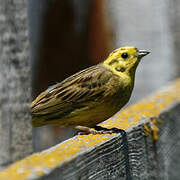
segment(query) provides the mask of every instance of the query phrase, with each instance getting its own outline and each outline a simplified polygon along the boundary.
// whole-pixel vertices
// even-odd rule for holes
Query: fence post
[[[27,25],[27,0],[1,0],[0,11],[0,78],[0,167],[2,168],[12,162],[16,160],[20,159],[24,157],[32,152],[32,130],[30,122],[30,118],[28,105],[30,101],[30,83],[31,75],[30,71],[29,50],[28,34]]]

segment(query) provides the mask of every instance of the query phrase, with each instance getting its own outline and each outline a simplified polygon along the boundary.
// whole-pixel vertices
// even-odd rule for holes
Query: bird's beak
[[[138,50],[136,54],[136,57],[141,58],[149,54],[151,52],[144,50]]]

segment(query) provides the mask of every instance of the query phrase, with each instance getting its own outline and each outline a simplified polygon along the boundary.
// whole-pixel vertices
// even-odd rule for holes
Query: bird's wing
[[[52,115],[58,113],[58,117],[61,117],[76,110],[77,108],[81,108],[87,106],[91,104],[91,102],[95,102],[104,97],[104,96],[107,92],[106,83],[108,83],[112,76],[111,72],[106,69],[100,65],[96,65],[79,72],[72,76],[71,76],[60,83],[56,84],[56,85],[49,88],[38,96],[32,103],[30,107],[31,107],[31,109],[32,115],[37,116],[45,116],[50,114]]]

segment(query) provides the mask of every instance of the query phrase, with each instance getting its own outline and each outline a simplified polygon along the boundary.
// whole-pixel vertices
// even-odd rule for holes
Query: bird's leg
[[[88,128],[90,127],[80,126],[75,126],[74,128],[78,130],[79,130],[83,131],[77,134],[81,135],[94,134],[94,135],[97,134],[106,134],[106,133],[110,134],[112,133],[103,130],[99,130]]]
[[[119,133],[123,133],[121,132],[125,130],[123,130],[116,128],[109,129],[99,126],[92,127],[95,129],[88,128],[90,127],[80,126],[75,126],[74,128],[83,131],[77,134],[83,135],[92,134],[96,135],[94,134],[106,134]]]

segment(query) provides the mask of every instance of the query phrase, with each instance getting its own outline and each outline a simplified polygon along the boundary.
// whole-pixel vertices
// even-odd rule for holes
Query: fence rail
[[[109,128],[115,127],[117,128],[124,129],[127,133],[123,133],[108,135],[78,135],[64,142],[44,151],[34,154],[16,162],[0,172],[0,179],[3,180],[40,179],[45,180],[55,180],[59,179],[66,180],[88,179],[93,180],[116,179],[171,179],[175,180],[179,178],[180,174],[179,170],[180,168],[180,133],[179,129],[180,125],[180,79],[179,79],[150,97],[147,98],[138,103],[127,108],[101,124],[101,126]]]

